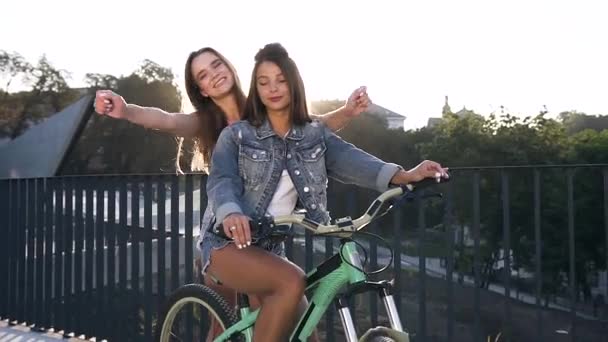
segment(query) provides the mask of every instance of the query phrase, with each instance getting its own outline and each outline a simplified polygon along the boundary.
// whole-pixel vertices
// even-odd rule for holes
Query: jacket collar
[[[270,124],[269,120],[265,119],[262,125],[256,128],[256,137],[260,140],[266,139],[266,138],[277,135],[272,128],[271,124]],[[293,126],[289,132],[286,138],[292,140],[302,140],[304,137],[303,131],[303,127],[299,126]]]

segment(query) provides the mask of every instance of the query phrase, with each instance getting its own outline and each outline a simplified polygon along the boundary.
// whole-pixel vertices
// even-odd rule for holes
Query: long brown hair
[[[257,83],[256,76],[259,65],[264,62],[271,62],[276,64],[280,69],[287,82],[289,89],[291,101],[290,106],[290,118],[293,124],[297,125],[301,125],[311,121],[308,111],[306,98],[304,84],[299,71],[295,63],[289,56],[284,47],[278,43],[272,43],[259,50],[255,57],[255,65],[252,74],[248,97],[245,106],[243,118],[247,120],[254,126],[259,127],[264,121],[267,115],[267,111],[257,91]]]
[[[239,112],[241,114],[245,104],[246,99],[237,73],[234,67],[224,56],[214,49],[210,47],[205,47],[195,51],[191,52],[186,62],[185,69],[185,83],[187,94],[191,103],[195,109],[194,115],[198,115],[200,122],[199,132],[194,139],[193,159],[192,157],[191,170],[207,170],[211,158],[211,154],[222,130],[228,125],[224,111],[210,98],[202,95],[191,70],[193,60],[200,55],[207,52],[215,54],[229,69],[233,75],[234,85],[231,91],[236,99]],[[176,161],[176,165],[177,171],[181,173],[180,158],[182,154],[183,138],[179,138],[178,151]]]

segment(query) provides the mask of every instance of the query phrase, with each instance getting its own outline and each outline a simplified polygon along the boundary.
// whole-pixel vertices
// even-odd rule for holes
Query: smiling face
[[[258,127],[264,123],[270,113],[282,114],[278,112],[287,112],[292,124],[301,125],[311,121],[309,117],[303,80],[295,63],[289,56],[286,50],[278,43],[272,43],[259,50],[255,57],[255,65],[251,75],[251,81],[243,118],[247,120],[253,125]]]
[[[266,61],[261,63],[257,69],[256,76],[256,87],[261,101],[269,111],[279,111],[288,109],[290,105],[291,101],[289,85],[282,71],[278,65],[270,61]]]
[[[218,56],[211,52],[203,52],[192,60],[191,69],[192,76],[198,87],[202,96],[213,98],[220,98],[230,93],[234,85],[234,77],[231,71],[225,63]]]

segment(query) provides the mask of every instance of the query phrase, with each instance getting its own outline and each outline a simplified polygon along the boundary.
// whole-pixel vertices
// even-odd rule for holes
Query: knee
[[[288,295],[298,301],[301,299],[304,294],[306,286],[306,281],[305,283],[306,276],[304,272],[299,268],[294,266],[295,267],[290,267],[288,271],[284,272],[281,278],[281,283],[279,289],[283,294]]]

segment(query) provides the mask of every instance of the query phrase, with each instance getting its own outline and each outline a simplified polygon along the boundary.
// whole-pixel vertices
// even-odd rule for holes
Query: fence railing
[[[608,332],[607,285],[608,243],[608,165],[577,165],[474,168],[452,169],[453,181],[437,187],[445,198],[425,201],[397,210],[372,225],[371,231],[384,237],[388,244],[362,237],[361,242],[369,256],[368,268],[376,269],[390,262],[388,246],[395,252],[391,267],[381,276],[395,279],[398,289],[395,296],[403,323],[416,341],[485,341],[500,334],[502,341],[600,341]],[[0,242],[0,316],[13,324],[25,324],[41,330],[63,331],[65,336],[73,335],[118,341],[150,341],[159,310],[168,294],[183,284],[200,280],[195,268],[196,246],[200,218],[206,206],[205,177],[201,175],[122,175],[116,176],[70,176],[49,178],[0,180],[0,223],[3,237]],[[336,252],[339,243],[330,238],[321,238],[302,233],[286,243],[288,257],[307,270]],[[360,215],[376,194],[331,182],[329,207],[333,217]],[[375,295],[362,295],[350,304],[360,333],[385,321],[384,310]],[[323,341],[341,340],[339,318],[333,310],[326,315],[321,328]]]

